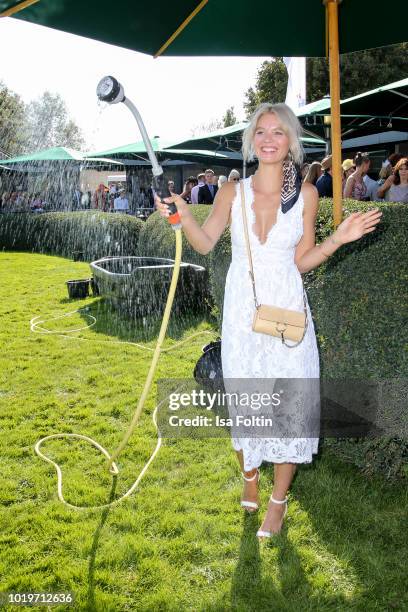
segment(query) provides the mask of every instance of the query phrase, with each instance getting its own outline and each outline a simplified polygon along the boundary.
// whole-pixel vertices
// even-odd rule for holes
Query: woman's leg
[[[285,499],[287,493],[297,468],[297,464],[293,463],[274,463],[274,484],[272,492],[274,499],[279,500]],[[264,520],[260,529],[266,531],[275,532],[279,532],[281,528],[283,514],[285,510],[286,504],[277,504],[269,501],[267,511]]]
[[[249,481],[244,480],[244,484],[243,491],[241,498],[243,500],[259,503],[258,492],[258,483],[259,477]],[[256,467],[248,471],[244,471],[244,459],[242,450],[236,451],[236,452],[240,467],[242,473],[248,478],[254,476],[256,472]]]

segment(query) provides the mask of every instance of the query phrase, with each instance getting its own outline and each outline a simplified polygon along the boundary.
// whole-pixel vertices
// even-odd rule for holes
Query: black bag
[[[221,357],[221,338],[219,338],[203,347],[203,354],[199,359],[195,366],[193,375],[197,383],[207,391],[214,392],[220,391],[224,393],[225,391],[224,387]]]

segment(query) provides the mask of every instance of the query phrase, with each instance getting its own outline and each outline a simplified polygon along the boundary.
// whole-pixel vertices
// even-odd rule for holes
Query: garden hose
[[[57,463],[41,452],[40,448],[43,443],[51,439],[62,438],[74,438],[87,441],[100,451],[106,458],[109,471],[115,477],[120,473],[116,461],[128,442],[138,422],[151,387],[158,360],[161,352],[170,350],[190,339],[185,340],[166,349],[162,349],[162,345],[165,338],[179,275],[182,251],[182,242],[181,227],[177,213],[169,218],[170,222],[175,230],[176,246],[175,260],[170,287],[158,338],[142,393],[129,426],[116,450],[110,455],[106,449],[90,437],[84,435],[72,433],[58,433],[44,437],[37,442],[34,450],[39,457],[54,466],[57,473],[57,487],[59,500],[70,508],[78,510],[101,510],[116,505],[132,494],[147,470],[161,446],[161,437],[157,425],[156,417],[157,411],[161,404],[165,402],[167,398],[163,399],[155,408],[153,415],[153,419],[158,435],[158,440],[155,450],[132,486],[119,498],[107,504],[85,507],[71,504],[64,499],[62,487],[63,478],[61,469]],[[39,333],[57,333],[64,336],[58,332],[52,332],[40,326],[46,320],[38,321],[39,317],[36,317],[30,321],[31,331]],[[96,323],[96,319],[91,315],[86,315],[91,319],[91,323],[85,327],[66,330],[67,334],[91,327]],[[134,343],[127,343],[149,350],[153,349]],[[54,318],[56,319],[68,316],[73,313],[69,313]],[[198,332],[192,336],[201,334],[211,332]]]

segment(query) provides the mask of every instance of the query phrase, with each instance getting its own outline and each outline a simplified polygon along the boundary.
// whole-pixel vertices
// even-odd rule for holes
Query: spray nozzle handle
[[[181,221],[179,213],[177,208],[175,204],[173,203],[169,203],[171,204],[167,204],[167,205],[169,209],[169,215],[168,220],[171,225],[173,229],[180,229],[181,227]]]

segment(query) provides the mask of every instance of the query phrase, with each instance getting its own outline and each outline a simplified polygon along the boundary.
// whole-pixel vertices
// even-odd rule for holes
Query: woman
[[[244,191],[249,234],[257,291],[261,303],[301,311],[303,306],[303,284],[301,275],[319,266],[343,244],[353,241],[374,230],[381,214],[377,209],[364,213],[353,213],[340,224],[333,234],[320,244],[315,245],[315,227],[318,208],[317,188],[308,183],[302,183],[298,169],[302,161],[301,127],[295,115],[287,105],[262,103],[256,110],[243,136],[243,156],[248,162],[257,157],[259,165],[254,175],[237,184],[225,183],[217,194],[211,213],[201,227],[194,218],[185,202],[178,196],[165,199],[163,204],[156,198],[157,207],[164,218],[169,214],[166,203],[176,203],[186,238],[198,253],[207,254],[212,250],[229,222],[232,242],[232,260],[226,279],[222,329],[222,363],[224,380],[237,379],[249,381],[262,378],[274,381],[279,377],[280,383],[285,379],[319,379],[319,363],[316,339],[310,308],[307,303],[308,326],[304,340],[296,347],[288,348],[278,338],[252,331],[252,319],[255,312],[244,233],[241,196],[241,185]],[[280,532],[287,509],[287,494],[298,463],[312,462],[312,453],[317,453],[318,438],[231,438],[245,480],[241,503],[249,512],[257,510],[259,506],[258,486],[261,462],[274,462],[274,486],[263,522],[256,535],[262,540]]]
[[[358,152],[353,160],[355,170],[347,179],[344,190],[344,198],[350,198],[355,200],[364,201],[367,199],[367,190],[363,178],[367,173],[370,166],[370,159],[367,153]]]
[[[182,198],[189,204],[191,204],[192,200],[191,199],[191,192],[193,188],[197,185],[197,179],[194,177],[189,177],[186,182],[184,186],[183,193],[179,196]],[[174,189],[174,182],[173,184],[173,191]]]
[[[386,179],[383,185],[379,187],[377,192],[378,196],[385,199],[385,201],[408,203],[408,158],[405,157],[400,159],[397,163],[392,174]]]
[[[224,175],[220,175],[218,179],[217,186],[218,184],[218,189],[220,189],[224,183],[228,181],[228,177]]]
[[[305,176],[304,181],[310,183],[315,186],[318,179],[322,174],[322,167],[320,162],[316,161],[314,161],[309,167],[308,171]]]
[[[228,177],[228,182],[232,182],[233,183],[235,182],[239,182],[240,178],[240,174],[238,170],[234,169],[232,169]]]

